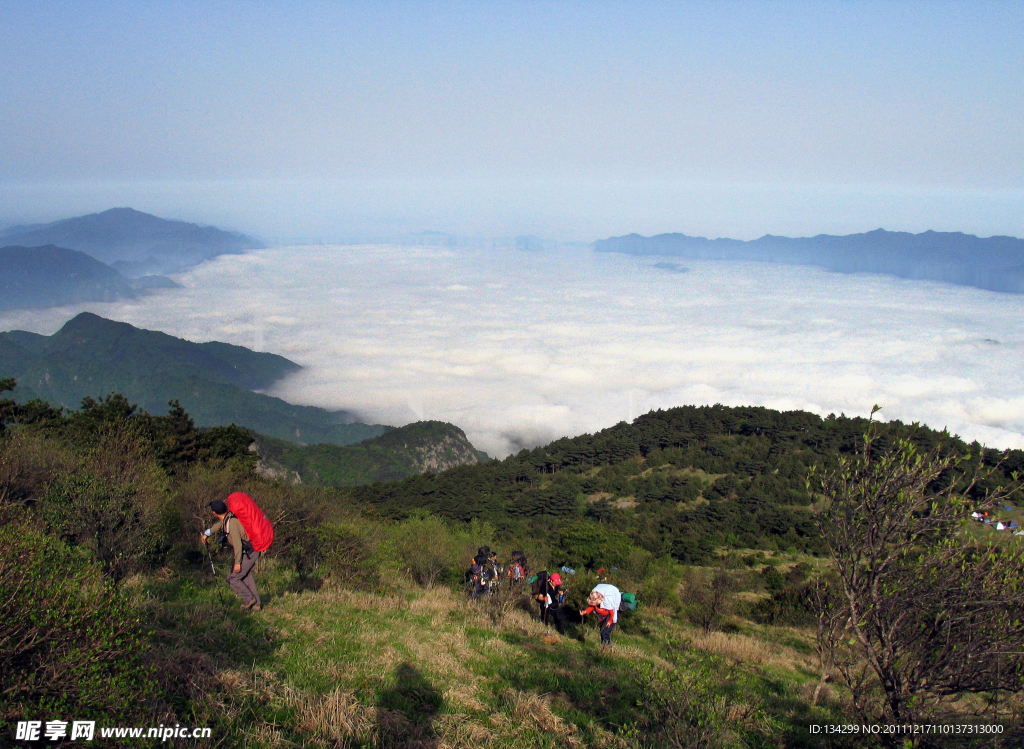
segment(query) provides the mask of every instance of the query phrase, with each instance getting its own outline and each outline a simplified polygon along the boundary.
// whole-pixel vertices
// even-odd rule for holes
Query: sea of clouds
[[[762,405],[774,408],[865,416],[877,402],[884,418],[919,421],[995,447],[1024,447],[1024,297],[955,286],[870,275],[840,275],[809,268],[758,263],[701,261],[602,254],[579,248],[537,252],[369,246],[288,247],[218,258],[175,277],[186,288],[161,291],[139,300],[0,314],[0,330],[25,329],[50,335],[80,309],[196,341],[221,340],[283,355],[306,367],[269,392],[292,402],[353,411],[363,421],[400,425],[422,419],[448,420],[462,428],[477,447],[497,457],[562,436],[591,432],[655,409],[688,404]]]

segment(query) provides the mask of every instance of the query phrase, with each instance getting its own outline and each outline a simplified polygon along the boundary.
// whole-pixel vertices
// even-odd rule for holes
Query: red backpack
[[[263,552],[269,548],[273,540],[273,528],[268,518],[253,500],[246,494],[239,492],[234,492],[228,496],[226,501],[229,511],[240,521],[252,544],[254,552]]]

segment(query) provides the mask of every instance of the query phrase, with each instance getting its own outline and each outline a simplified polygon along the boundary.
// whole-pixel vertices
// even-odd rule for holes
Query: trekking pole
[[[211,573],[215,576],[217,575],[215,568],[212,558],[212,554],[209,547],[209,543],[205,543],[204,546],[206,548],[207,554],[211,569]]]

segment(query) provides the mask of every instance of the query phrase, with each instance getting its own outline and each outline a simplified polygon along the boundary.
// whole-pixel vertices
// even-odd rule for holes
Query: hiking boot
[[[262,607],[260,601],[257,599],[253,599],[247,603],[243,603],[242,606],[243,611],[261,611]]]

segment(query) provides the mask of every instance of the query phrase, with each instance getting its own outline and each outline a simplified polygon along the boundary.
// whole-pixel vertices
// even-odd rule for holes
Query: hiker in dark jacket
[[[242,609],[260,611],[262,606],[255,579],[254,568],[260,556],[260,552],[253,551],[251,542],[243,525],[228,509],[227,504],[222,500],[216,500],[210,503],[210,509],[218,521],[200,535],[203,544],[208,544],[210,537],[214,534],[222,531],[233,549],[234,555],[232,571],[227,577],[227,581],[232,590],[243,600]]]
[[[493,593],[495,588],[499,585],[505,572],[498,562],[498,556],[496,552],[491,551],[488,556],[488,562],[486,566],[486,574],[488,586],[488,592]]]
[[[561,600],[561,585],[562,583],[560,574],[556,572],[552,574],[548,577],[545,585],[546,593],[546,605],[542,610],[542,620],[545,624],[552,623],[554,624],[558,633],[564,635],[564,624],[560,608]]]
[[[546,624],[547,620],[547,611],[549,598],[548,591],[549,578],[546,570],[540,570],[530,592],[539,605],[539,614],[542,621]]]
[[[470,580],[472,585],[471,594],[472,599],[475,600],[479,598],[483,592],[486,586],[484,580],[484,568],[475,557],[469,571]]]

